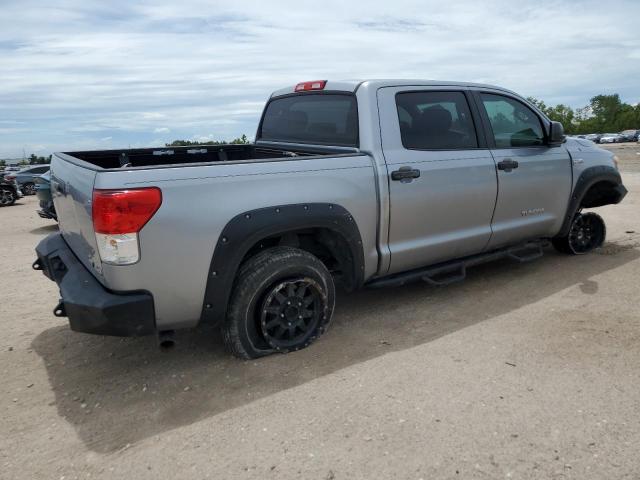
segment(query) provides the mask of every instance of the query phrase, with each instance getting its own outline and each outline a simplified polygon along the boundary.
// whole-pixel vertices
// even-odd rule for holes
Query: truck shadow
[[[640,251],[631,246],[609,244],[599,252],[585,257],[561,256],[550,251],[540,260],[525,265],[504,261],[470,269],[466,282],[442,288],[419,284],[381,290],[367,290],[348,295],[340,295],[332,328],[319,342],[307,349],[294,354],[273,356],[256,361],[240,361],[229,356],[223,349],[219,335],[211,327],[178,333],[176,348],[168,353],[159,352],[154,338],[121,339],[78,334],[70,331],[66,325],[48,329],[34,339],[32,346],[44,361],[59,415],[74,426],[80,438],[90,450],[101,452],[112,452],[150,436],[218,414],[270,395],[305,383],[375,357],[426,343],[469,326],[521,308],[573,286],[587,289],[586,295],[597,292],[597,284],[592,277],[640,258]]]

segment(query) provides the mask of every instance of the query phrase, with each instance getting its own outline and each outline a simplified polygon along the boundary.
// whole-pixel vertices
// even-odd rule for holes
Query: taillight
[[[95,190],[93,194],[92,215],[94,229],[100,255],[103,262],[118,264],[129,264],[137,262],[140,256],[138,241],[138,233],[157,211],[162,202],[162,193],[158,187],[120,190]]]
[[[327,82],[326,80],[316,80],[318,81],[313,81],[298,83],[294,89],[296,92],[301,91],[319,90],[323,90]]]
[[[15,180],[16,177],[13,175],[5,175],[4,179],[8,181],[12,181]]]

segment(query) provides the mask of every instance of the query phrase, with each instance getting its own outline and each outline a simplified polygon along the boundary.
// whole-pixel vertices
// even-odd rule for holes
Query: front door
[[[551,147],[547,145],[547,122],[532,109],[517,98],[495,92],[480,92],[475,93],[484,119],[497,169],[498,183],[498,198],[492,224],[493,233],[488,248],[492,249],[528,240],[555,235],[561,227],[569,201],[572,179],[570,156],[564,146]]]
[[[390,196],[389,245],[391,260],[389,273],[404,271],[480,252],[486,247],[491,235],[491,221],[497,194],[496,170],[492,155],[477,132],[470,106],[470,97],[467,91],[424,87],[390,87],[380,89],[378,93],[381,126],[382,146],[387,169]]]

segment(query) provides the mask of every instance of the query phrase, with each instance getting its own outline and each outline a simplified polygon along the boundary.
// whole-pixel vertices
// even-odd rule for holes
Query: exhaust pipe
[[[158,342],[159,348],[163,351],[167,351],[172,349],[175,345],[174,330],[167,330],[158,332]]]

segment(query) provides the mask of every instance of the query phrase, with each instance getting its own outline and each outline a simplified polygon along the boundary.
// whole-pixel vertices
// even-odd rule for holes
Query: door
[[[389,273],[394,273],[480,252],[486,247],[491,235],[491,219],[496,200],[497,186],[494,161],[482,138],[477,133],[469,94],[462,90],[416,87],[389,87],[380,89],[378,93],[383,154],[386,162],[390,198],[388,243],[391,257]]]
[[[547,145],[548,122],[523,102],[515,97],[497,93],[480,91],[475,94],[485,123],[489,143],[497,167],[498,197],[492,224],[493,233],[488,248],[492,249],[526,240],[555,235],[561,227],[569,200],[572,179],[570,156],[564,146],[551,147]]]

